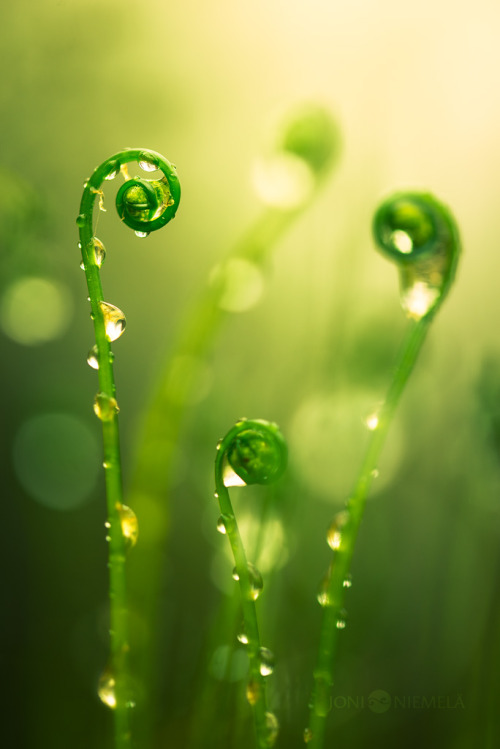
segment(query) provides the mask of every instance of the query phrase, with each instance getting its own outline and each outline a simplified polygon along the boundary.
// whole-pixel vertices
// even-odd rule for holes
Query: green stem
[[[109,540],[110,651],[110,660],[108,677],[114,685],[114,704],[115,745],[117,749],[127,749],[131,746],[128,710],[125,692],[128,675],[128,627],[125,558],[125,542],[122,531],[119,511],[123,498],[118,419],[117,411],[112,408],[108,419],[102,421],[106,495],[107,501],[107,536]],[[104,301],[99,271],[93,251],[93,230],[92,225],[94,203],[106,171],[100,176],[97,169],[84,191],[80,208],[79,225],[84,216],[84,224],[79,226],[80,242],[90,301],[97,349],[99,391],[109,402],[116,397],[116,393],[110,343],[106,335],[103,313],[100,303]],[[113,698],[107,703],[113,705]]]
[[[226,450],[240,430],[238,425],[229,432],[219,445],[215,465],[216,497],[219,503],[221,513],[225,519],[226,532],[229,540],[233,556],[241,594],[241,601],[245,631],[248,640],[247,649],[249,660],[249,670],[248,693],[251,697],[249,701],[252,707],[258,747],[262,749],[269,747],[267,722],[267,706],[265,680],[260,671],[260,637],[255,603],[250,575],[245,551],[228,491],[223,481],[223,464]]]
[[[402,393],[412,371],[428,330],[432,318],[431,314],[415,322],[411,322],[407,337],[403,344],[393,380],[388,391],[386,399],[378,415],[378,423],[372,434],[353,492],[346,505],[346,520],[341,529],[338,548],[333,551],[331,571],[325,596],[327,604],[324,608],[311,702],[307,740],[311,749],[322,749],[324,742],[327,716],[331,708],[331,690],[333,683],[335,658],[341,629],[338,625],[342,620],[342,612],[346,588],[345,581],[348,576],[357,536],[367,497],[385,440]]]
[[[157,195],[148,181],[139,178],[133,182],[151,195],[150,202],[138,215],[137,207],[127,197],[127,187],[122,188],[123,196],[118,206],[123,221],[136,230],[152,231],[164,225],[175,215],[180,196],[180,189],[175,170],[159,153],[143,149],[127,149],[102,162],[85,184],[77,219],[82,257],[82,264],[86,277],[96,344],[95,354],[98,364],[99,393],[96,397],[95,412],[102,422],[105,481],[107,504],[107,538],[109,542],[110,662],[100,681],[99,692],[101,699],[114,711],[115,749],[130,749],[131,737],[129,721],[130,694],[127,584],[126,579],[126,544],[122,524],[123,496],[117,402],[111,351],[102,304],[104,300],[100,276],[100,265],[96,259],[93,226],[93,214],[96,197],[99,196],[99,208],[103,199],[102,186],[105,180],[113,179],[124,165],[133,161],[148,162],[152,170],[162,170],[168,187],[168,204],[155,205]],[[126,212],[130,206],[137,210],[131,219]],[[167,193],[166,188],[158,188],[159,200]],[[139,199],[143,200],[143,193],[139,193]]]

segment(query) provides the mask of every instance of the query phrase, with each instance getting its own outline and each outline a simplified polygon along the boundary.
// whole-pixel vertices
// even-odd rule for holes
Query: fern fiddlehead
[[[106,256],[104,244],[94,234],[93,217],[96,198],[100,209],[105,210],[103,185],[121,173],[126,180],[117,192],[116,205],[120,218],[141,237],[162,227],[174,217],[180,200],[180,186],[175,169],[162,155],[146,149],[127,149],[112,156],[95,169],[92,175],[85,183],[77,220],[82,258],[81,266],[85,272],[95,336],[95,344],[90,351],[87,361],[98,373],[99,389],[94,402],[94,411],[102,423],[105,478],[107,502],[107,539],[109,543],[110,639],[110,658],[108,666],[99,683],[99,695],[102,701],[114,710],[115,724],[115,744],[118,749],[128,749],[131,743],[128,712],[133,703],[128,672],[128,628],[125,556],[127,548],[135,543],[138,528],[135,513],[123,503],[123,495],[118,422],[118,406],[113,369],[113,356],[110,343],[120,337],[125,328],[125,316],[118,307],[104,300],[100,275],[100,269]],[[144,172],[160,171],[162,176],[151,180],[139,177],[130,180],[126,165],[136,161]]]

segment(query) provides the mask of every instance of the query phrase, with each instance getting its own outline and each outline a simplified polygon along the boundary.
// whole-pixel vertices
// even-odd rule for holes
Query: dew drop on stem
[[[96,237],[94,237],[91,243],[91,247],[93,252],[95,263],[100,269],[106,257],[106,251],[104,246],[102,242]]]
[[[127,550],[134,547],[136,545],[139,531],[137,518],[133,510],[129,507],[123,504],[118,509],[123,537],[124,537]]]
[[[87,362],[90,367],[95,370],[99,369],[98,353],[98,349],[96,344],[94,344],[88,353],[87,358]]]
[[[327,542],[331,549],[335,551],[340,548],[342,540],[342,531],[349,517],[347,510],[343,510],[335,515],[331,523],[327,532]]]
[[[259,666],[259,670],[261,675],[265,677],[270,675],[274,672],[275,659],[273,654],[268,648],[261,647],[258,654]]]
[[[116,306],[103,301],[99,303],[103,316],[106,335],[109,341],[117,340],[124,332],[126,324],[126,319],[124,313]]]
[[[116,681],[114,675],[107,669],[101,676],[98,683],[98,688],[97,692],[101,702],[111,709],[115,709],[117,705],[116,694]]]
[[[111,421],[119,411],[118,403],[115,398],[111,397],[104,393],[101,392],[96,394],[94,401],[94,412],[101,421]]]
[[[154,164],[146,160],[141,160],[137,163],[139,163],[140,168],[147,172],[151,172],[156,171],[158,167]]]

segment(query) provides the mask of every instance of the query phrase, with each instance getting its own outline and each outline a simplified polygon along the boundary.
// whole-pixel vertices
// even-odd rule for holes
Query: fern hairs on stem
[[[328,111],[314,103],[299,108],[287,121],[277,140],[275,153],[299,162],[310,178],[311,190],[301,203],[286,207],[266,206],[257,222],[242,238],[219,266],[187,315],[161,371],[155,391],[138,433],[135,464],[131,478],[128,502],[143,511],[144,518],[151,517],[151,528],[142,527],[143,540],[131,572],[131,589],[134,600],[150,621],[154,622],[160,584],[161,556],[166,542],[169,518],[165,514],[174,461],[179,446],[183,420],[199,386],[201,373],[206,364],[207,357],[222,326],[232,313],[224,304],[235,262],[241,268],[261,274],[268,264],[272,250],[280,238],[313,201],[340,153],[340,137],[338,127]],[[154,630],[148,642],[143,669],[143,682],[152,683],[151,671],[156,667]]]
[[[272,672],[272,653],[261,647],[255,603],[262,588],[262,579],[258,570],[248,563],[227,487],[232,485],[267,484],[277,480],[286,469],[287,455],[286,444],[277,426],[265,421],[244,419],[239,421],[218,444],[215,466],[216,497],[221,511],[219,526],[227,534],[235,564],[233,576],[239,583],[247,649],[249,660],[249,678],[247,688],[247,698],[253,711],[258,748],[265,749],[273,745],[277,735],[279,725],[274,715],[267,711],[265,676]]]
[[[131,742],[128,712],[133,703],[130,693],[128,666],[128,627],[125,557],[127,547],[134,544],[137,536],[137,520],[132,510],[123,504],[123,496],[118,421],[118,408],[113,370],[113,357],[110,344],[122,334],[125,327],[125,316],[118,308],[104,300],[99,272],[106,255],[103,243],[94,235],[93,216],[95,201],[99,199],[99,209],[105,210],[103,184],[121,173],[126,179],[116,195],[116,208],[122,221],[142,236],[159,229],[174,217],[180,200],[180,186],[174,167],[158,153],[145,149],[127,149],[116,154],[102,163],[85,183],[77,223],[79,231],[82,264],[86,277],[96,343],[89,354],[88,362],[98,373],[99,390],[94,401],[94,411],[102,423],[107,513],[107,539],[109,543],[110,643],[110,662],[100,681],[99,696],[114,712],[116,749],[129,749]],[[126,167],[129,162],[137,162],[144,172],[162,172],[162,176],[148,180],[141,178],[130,179]]]
[[[349,571],[359,528],[363,515],[366,500],[386,437],[402,393],[412,371],[434,315],[448,292],[454,277],[460,251],[460,241],[454,220],[448,209],[427,193],[400,192],[394,195],[381,204],[376,213],[373,224],[374,238],[382,253],[396,263],[400,272],[401,304],[410,319],[409,327],[385,401],[369,426],[371,430],[371,438],[352,493],[346,504],[346,508],[335,516],[327,535],[327,541],[332,550],[332,557],[328,574],[319,599],[323,609],[323,613],[308,724],[304,736],[305,742],[315,749],[320,749],[324,744],[327,716],[331,708],[331,691],[334,679],[334,666],[340,632],[345,627],[344,606],[346,588],[350,587]]]

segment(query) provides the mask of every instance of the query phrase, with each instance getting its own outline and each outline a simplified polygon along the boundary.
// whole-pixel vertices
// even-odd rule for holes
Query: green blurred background
[[[278,666],[269,681],[270,702],[283,727],[277,747],[301,746],[321,611],[314,597],[329,560],[325,528],[350,491],[367,436],[363,420],[384,396],[404,328],[395,269],[374,251],[369,227],[375,206],[390,191],[407,187],[430,190],[451,207],[461,228],[464,252],[455,286],[436,320],[401,405],[367,509],[355,556],[327,746],[497,747],[500,649],[500,403],[498,175],[500,171],[500,8],[493,0],[408,4],[387,0],[256,0],[252,2],[186,0],[181,4],[18,0],[1,10],[0,293],[3,614],[0,620],[5,747],[99,749],[111,746],[111,716],[97,698],[96,685],[107,659],[105,514],[99,425],[91,409],[97,377],[84,361],[93,340],[75,226],[83,181],[97,164],[126,145],[153,148],[177,164],[183,195],[176,221],[143,241],[119,223],[110,200],[97,232],[109,251],[102,273],[105,297],[127,313],[127,333],[114,344],[125,479],[129,478],[140,416],[180,324],[212,270],[263,210],[254,186],[255,161],[270,151],[280,119],[302,101],[320,103],[338,119],[343,145],[338,165],[316,200],[277,244],[259,303],[229,319],[206,363],[203,389],[188,410],[178,450],[171,496],[160,511],[170,518],[169,542],[163,550],[155,709],[144,708],[151,733],[143,749],[253,746],[249,718],[241,695],[244,659],[237,660],[228,682],[220,663],[230,642],[219,607],[233,605],[226,539],[216,533],[212,469],[215,443],[241,415],[278,421],[291,446],[288,477],[279,491],[274,568],[259,602],[264,644],[275,652]],[[261,507],[262,493],[235,489],[240,513]],[[378,689],[391,695],[392,707],[380,715],[369,708],[369,695]],[[151,625],[135,610],[135,628],[147,642]]]

